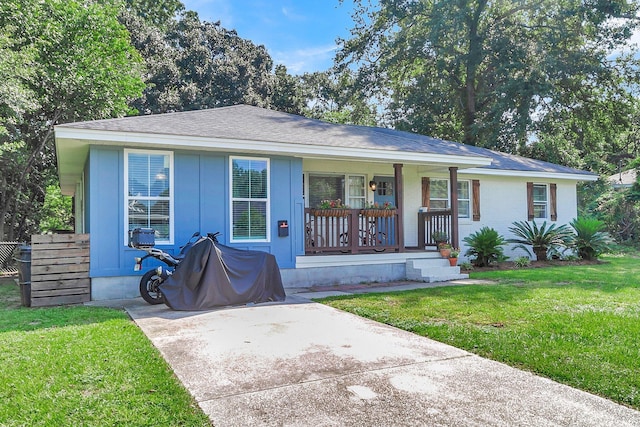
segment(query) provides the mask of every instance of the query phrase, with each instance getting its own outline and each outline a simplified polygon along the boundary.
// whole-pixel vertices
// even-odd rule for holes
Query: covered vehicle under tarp
[[[266,252],[258,251],[240,250],[215,243],[209,238],[202,238],[189,250],[173,274],[159,286],[167,304],[173,310],[202,310],[224,306],[273,301],[284,301],[285,294],[278,265],[274,256]]]

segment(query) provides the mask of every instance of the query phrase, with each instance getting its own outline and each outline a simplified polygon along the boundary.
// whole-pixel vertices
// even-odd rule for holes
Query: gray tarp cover
[[[202,310],[223,306],[285,300],[285,294],[278,265],[274,256],[266,252],[241,250],[214,243],[210,238],[201,238],[187,253],[175,271],[160,287],[168,306],[175,310]]]

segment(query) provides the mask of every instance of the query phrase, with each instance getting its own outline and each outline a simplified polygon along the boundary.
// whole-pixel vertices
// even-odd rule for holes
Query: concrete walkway
[[[201,312],[175,312],[163,305],[151,306],[138,299],[123,304],[131,316],[162,354],[216,427],[264,425],[273,426],[615,426],[640,426],[640,413],[604,399],[486,359],[447,345],[309,301],[306,297],[326,295],[322,293],[294,293],[289,289],[286,303],[248,306]],[[426,284],[412,284],[407,287],[430,286]],[[359,291],[330,290],[331,293]],[[365,291],[391,290],[387,287]]]

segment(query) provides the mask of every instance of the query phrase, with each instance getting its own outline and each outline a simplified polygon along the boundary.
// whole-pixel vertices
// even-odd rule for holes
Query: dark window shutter
[[[480,221],[480,180],[472,180],[472,209],[473,209],[472,213],[473,221]]]
[[[534,220],[534,214],[533,193],[533,182],[527,182],[527,204],[528,220],[530,221]]]
[[[550,186],[550,213],[551,221],[557,221],[557,186],[555,183],[551,183]]]
[[[423,177],[422,180],[422,206],[425,207],[430,207],[430,178],[428,177]]]

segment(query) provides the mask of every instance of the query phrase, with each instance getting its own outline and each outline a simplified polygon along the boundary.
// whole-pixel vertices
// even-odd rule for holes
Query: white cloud
[[[291,20],[298,21],[306,21],[307,17],[304,15],[296,13],[292,9],[284,7],[283,6],[281,10],[283,15],[287,18]]]
[[[272,56],[276,64],[282,64],[286,66],[289,73],[294,74],[301,74],[306,72],[321,71],[325,70],[331,67],[334,54],[337,48],[336,44],[287,51],[278,51],[273,53]]]

